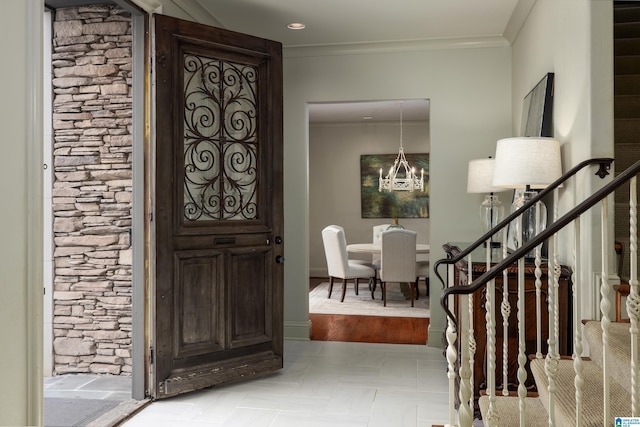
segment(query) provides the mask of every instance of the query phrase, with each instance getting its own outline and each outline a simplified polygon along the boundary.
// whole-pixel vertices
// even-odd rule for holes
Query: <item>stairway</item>
[[[582,360],[584,385],[581,417],[583,426],[603,427],[603,360],[602,329],[599,321],[586,321],[584,325],[584,337],[591,351],[591,357]],[[608,349],[609,358],[611,403],[610,412],[611,416],[631,416],[631,379],[629,374],[631,345],[629,327],[629,323],[611,323]],[[570,359],[560,359],[557,368],[555,402],[555,421],[557,426],[576,426],[575,403],[575,389],[574,382],[575,374],[574,361]],[[545,358],[532,358],[530,366],[534,376],[538,392],[538,397],[527,397],[525,423],[526,427],[548,427],[549,400],[548,380],[545,368]],[[519,425],[519,399],[515,397],[500,397],[495,398],[499,420],[498,425]],[[482,396],[479,403],[483,419],[486,419],[489,404],[487,396]]]
[[[614,150],[616,175],[627,168],[640,159],[640,144],[637,137],[640,133],[640,5],[636,2],[629,2],[615,1],[614,6]],[[615,192],[615,239],[628,246],[628,234],[629,221],[628,200],[629,188],[628,183]],[[619,274],[623,277],[629,277],[629,262],[626,258],[622,264]]]

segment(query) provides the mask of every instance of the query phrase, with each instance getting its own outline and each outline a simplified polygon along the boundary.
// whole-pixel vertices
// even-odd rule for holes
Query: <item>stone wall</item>
[[[53,78],[53,158],[55,177],[52,191],[54,246],[54,374],[77,373],[104,373],[128,376],[131,372],[131,309],[132,285],[130,240],[132,200],[132,50],[131,20],[129,14],[111,5],[90,6],[58,9],[54,12],[52,66]]]

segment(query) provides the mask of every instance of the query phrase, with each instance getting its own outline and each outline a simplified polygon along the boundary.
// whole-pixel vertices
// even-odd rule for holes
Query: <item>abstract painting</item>
[[[429,153],[412,154],[404,153],[410,166],[414,168],[418,177],[424,170],[424,189],[412,191],[379,191],[380,168],[385,176],[397,157],[396,154],[361,155],[360,169],[361,175],[361,206],[362,218],[429,218]],[[400,171],[400,177],[404,179],[404,172]]]

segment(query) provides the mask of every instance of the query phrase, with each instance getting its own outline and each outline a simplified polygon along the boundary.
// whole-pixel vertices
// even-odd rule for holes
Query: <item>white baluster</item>
[[[446,427],[452,427],[456,426],[455,407],[455,389],[456,375],[455,366],[457,358],[456,343],[457,336],[452,319],[447,316],[447,323],[446,336],[447,342],[446,357],[448,365],[447,375],[449,382],[449,422]],[[448,287],[454,286],[454,266],[449,264],[448,271]],[[451,294],[448,298],[448,306],[452,309],[454,306],[454,298]]]
[[[518,329],[518,369],[517,371],[518,385],[520,426],[525,426],[526,400],[527,392],[525,384],[527,377],[525,366],[527,360],[526,353],[525,333],[526,335],[525,316],[525,279],[524,281],[525,265],[524,258],[518,259],[518,290],[517,307]]]
[[[503,387],[502,392],[503,396],[508,396],[509,392],[508,388],[509,370],[509,347],[508,340],[509,336],[508,332],[509,324],[509,319],[511,312],[511,306],[509,300],[509,292],[508,269],[504,269],[502,273],[503,293],[501,307],[501,311],[503,322],[503,360],[502,364],[503,370],[502,376],[503,380]],[[503,229],[502,259],[507,258],[507,236],[506,229]]]
[[[556,391],[555,381],[558,365],[558,359],[555,354],[554,349],[555,345],[554,344],[553,334],[555,329],[555,320],[553,312],[554,311],[555,299],[553,283],[553,266],[549,264],[548,269],[547,285],[548,301],[548,309],[549,317],[548,332],[549,336],[547,340],[548,345],[547,351],[547,355],[545,359],[545,370],[548,380],[549,404],[548,415],[548,422],[549,426],[555,426],[555,389]]]
[[[575,373],[574,384],[575,388],[576,410],[576,427],[581,427],[582,423],[583,388],[584,384],[582,355],[583,351],[581,318],[580,291],[581,287],[578,285],[580,278],[580,232],[580,218],[575,219],[574,228],[574,246],[573,250],[574,260],[574,266],[572,274],[573,318],[574,340],[573,363]]]
[[[560,323],[559,316],[559,285],[561,273],[561,265],[559,259],[559,240],[558,233],[553,235],[552,243],[553,245],[553,277],[554,299],[555,303],[553,307],[554,324],[553,337],[555,345],[554,347],[554,353],[559,357],[559,327]],[[554,211],[553,222],[557,221],[559,215],[558,210],[559,203],[558,196],[558,190],[556,189],[553,194]]]
[[[469,313],[471,325],[469,331],[468,343],[469,347],[469,356],[470,378],[470,388],[473,392],[475,389],[474,376],[475,368],[475,356],[477,349],[477,343],[475,338],[475,334],[473,326],[473,294],[469,294]],[[470,399],[470,406],[475,409],[475,397],[472,392]]]
[[[468,327],[469,321],[469,312],[463,309],[469,302],[469,298],[466,294],[458,296],[461,308],[458,320],[460,358],[460,367],[459,371],[460,381],[460,389],[459,393],[460,401],[460,405],[458,411],[458,418],[461,427],[472,427],[473,421],[474,406],[473,401],[473,394],[470,381],[471,375],[469,352],[469,331]]]
[[[559,283],[560,264],[558,258],[558,236],[556,232],[551,241],[551,250],[553,254],[553,262],[549,262],[547,282],[549,323],[548,328],[548,342],[547,356],[545,360],[545,371],[548,378],[549,404],[549,426],[555,426],[555,401],[556,379],[559,361],[558,343],[559,327],[558,293]],[[554,212],[553,216],[554,222],[558,217],[558,206],[557,191],[554,191]]]
[[[611,286],[608,279],[608,256],[610,248],[609,246],[608,235],[606,224],[608,224],[608,196],[602,200],[601,209],[601,216],[602,220],[601,229],[602,251],[601,261],[602,265],[600,293],[601,293],[600,307],[601,313],[602,340],[603,360],[603,394],[604,398],[603,407],[603,425],[608,425],[611,419],[610,410],[610,401],[609,360],[609,343],[610,311],[611,305],[609,296],[611,291]]]
[[[535,282],[536,304],[536,334],[537,338],[536,343],[536,358],[542,358],[542,353],[541,349],[542,345],[542,316],[541,312],[542,296],[541,288],[542,284],[541,278],[542,274],[541,265],[541,249],[542,245],[540,245],[535,248],[535,258],[534,262],[535,266]],[[540,220],[540,209],[535,209],[535,232],[536,236],[540,232],[539,228]]]
[[[474,296],[473,293],[469,295],[468,309],[469,315],[469,335],[468,339],[469,349],[470,384],[470,388],[473,392],[475,390],[474,378],[475,358],[477,344],[475,339],[474,322],[474,311],[473,307],[474,303]],[[468,268],[468,286],[473,282],[473,268]],[[472,393],[470,399],[470,406],[475,409],[475,398],[474,393]],[[468,264],[466,265],[472,266],[472,255],[470,254],[468,258]]]
[[[630,200],[629,204],[630,222],[630,293],[626,300],[627,311],[630,321],[631,347],[631,383],[632,417],[638,417],[640,413],[640,385],[638,379],[638,373],[639,369],[638,364],[638,341],[640,314],[640,295],[638,294],[637,235],[637,177],[633,177],[630,181]]]
[[[489,406],[487,420],[488,427],[499,426],[499,420],[495,406],[496,392],[495,376],[496,366],[496,347],[495,296],[495,280],[490,280],[486,287],[486,311],[485,315],[487,332],[487,391],[489,398]]]

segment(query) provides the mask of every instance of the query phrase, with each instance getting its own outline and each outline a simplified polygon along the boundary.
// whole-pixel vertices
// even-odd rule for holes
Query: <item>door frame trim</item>
[[[146,147],[150,143],[145,134],[146,125],[149,120],[146,114],[148,110],[147,96],[149,80],[147,77],[149,70],[147,66],[149,54],[147,47],[150,41],[146,30],[149,18],[148,14],[131,9],[132,29],[132,66],[133,70],[132,91],[132,222],[131,230],[132,268],[132,397],[137,400],[141,400],[146,397],[147,359],[147,341],[145,332],[147,328],[147,291],[145,259],[145,237],[148,233],[147,228],[145,186],[145,165]]]

